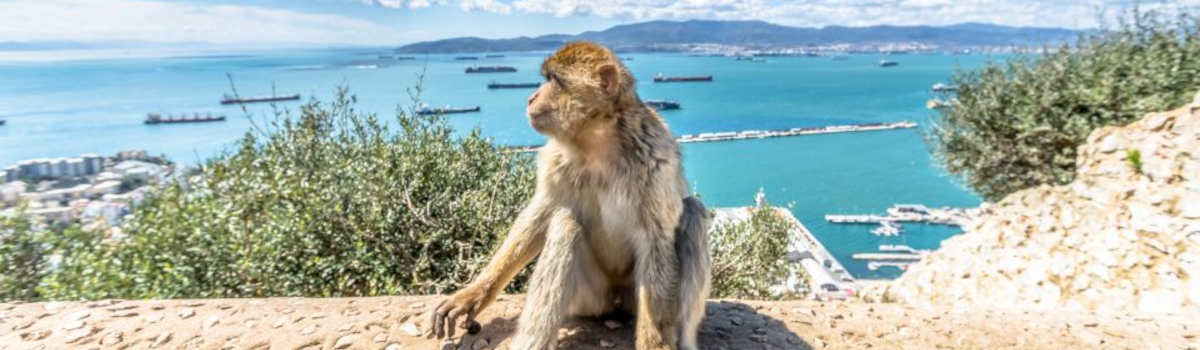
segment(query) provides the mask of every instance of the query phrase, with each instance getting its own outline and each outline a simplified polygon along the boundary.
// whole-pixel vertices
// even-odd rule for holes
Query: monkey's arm
[[[533,260],[543,248],[552,205],[550,200],[540,195],[536,195],[515,220],[504,241],[479,276],[467,286],[450,297],[442,301],[434,311],[432,317],[432,333],[440,339],[448,328],[449,336],[454,336],[457,317],[466,314],[465,324],[473,321],[477,314],[492,303],[519,271]]]

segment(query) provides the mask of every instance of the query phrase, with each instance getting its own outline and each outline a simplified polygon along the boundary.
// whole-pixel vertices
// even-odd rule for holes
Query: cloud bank
[[[0,0],[0,41],[99,41],[198,42],[225,44],[281,43],[318,44],[322,43],[355,44],[378,44],[381,37],[402,37],[396,29],[369,21],[350,17],[327,14],[318,14],[263,7],[236,5],[210,5],[144,0]]]

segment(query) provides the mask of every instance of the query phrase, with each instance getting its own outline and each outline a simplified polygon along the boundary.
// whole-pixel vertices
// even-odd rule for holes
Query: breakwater
[[[757,139],[839,133],[862,132],[915,128],[919,124],[909,121],[888,123],[873,123],[796,128],[768,130],[750,130],[692,134],[679,135],[676,140],[680,143],[713,142]],[[513,152],[535,152],[543,145],[503,146],[504,151]]]

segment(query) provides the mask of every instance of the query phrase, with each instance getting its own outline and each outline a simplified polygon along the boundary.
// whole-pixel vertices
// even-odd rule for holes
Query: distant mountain
[[[877,44],[914,42],[945,47],[1015,45],[1035,45],[1064,42],[1076,38],[1078,31],[1056,28],[1014,27],[980,23],[968,23],[946,26],[895,26],[885,25],[865,27],[828,26],[821,28],[791,27],[760,21],[729,21],[691,20],[687,21],[654,21],[615,26],[602,31],[590,31],[574,35],[559,34],[505,39],[486,39],[474,37],[458,38],[421,42],[400,47],[396,51],[402,53],[437,53],[550,50],[572,40],[591,40],[622,50],[649,50],[660,49],[664,46],[687,44],[717,44],[756,47],[786,47],[833,44]]]

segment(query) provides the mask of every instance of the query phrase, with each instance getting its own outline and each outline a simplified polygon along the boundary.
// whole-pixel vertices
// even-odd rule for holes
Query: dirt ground
[[[457,349],[504,349],[514,329],[523,297],[505,295],[479,317],[483,330],[478,335],[459,335],[449,342],[430,339],[421,335],[429,323],[424,313],[441,299],[435,296],[407,297],[226,299],[24,303],[0,303],[0,349]],[[856,302],[775,301],[710,301],[700,335],[702,349],[1066,349],[1200,349],[1200,317],[1168,316],[1151,317],[1101,316],[1087,313],[1025,312],[993,310],[919,310],[900,305]],[[577,319],[559,331],[559,349],[632,349],[634,328],[630,320]]]

